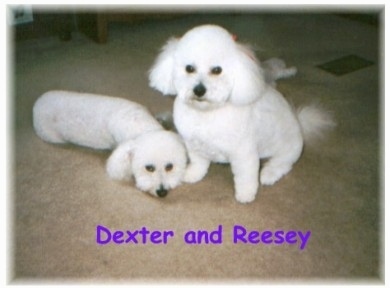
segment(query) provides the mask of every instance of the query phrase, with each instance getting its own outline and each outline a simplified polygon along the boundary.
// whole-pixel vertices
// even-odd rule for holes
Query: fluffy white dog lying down
[[[190,160],[184,179],[185,182],[197,182],[206,175],[210,162],[230,163],[234,178],[235,196],[238,201],[243,203],[253,201],[258,191],[260,159],[268,158],[260,174],[260,182],[265,185],[272,185],[292,169],[293,164],[298,160],[302,152],[304,141],[313,136],[320,135],[326,129],[334,125],[330,115],[313,106],[307,106],[297,110],[293,109],[281,94],[265,81],[265,76],[253,52],[247,47],[236,42],[233,36],[221,27],[213,25],[204,25],[192,29],[179,39],[175,38],[168,41],[150,71],[150,86],[167,95],[176,95],[173,114],[175,126],[185,141]],[[270,75],[277,78],[284,75]]]
[[[148,192],[155,196],[163,197],[167,195],[169,189],[173,189],[181,183],[187,164],[186,148],[177,134],[164,130],[160,124],[149,113],[146,108],[138,104],[124,99],[105,96],[63,91],[49,91],[41,96],[36,102],[33,108],[33,124],[36,132],[43,140],[53,143],[71,143],[96,149],[115,149],[107,161],[106,169],[109,176],[117,180],[129,180],[134,177],[137,186],[140,190]]]

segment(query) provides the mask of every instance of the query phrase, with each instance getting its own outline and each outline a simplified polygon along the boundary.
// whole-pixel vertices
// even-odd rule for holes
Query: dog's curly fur
[[[42,95],[33,106],[33,122],[36,133],[44,140],[53,143],[71,143],[96,149],[115,149],[107,161],[106,169],[110,178],[117,180],[129,180],[134,177],[136,185],[140,190],[148,192],[154,196],[165,197],[170,189],[177,187],[182,181],[187,164],[187,158],[185,146],[180,137],[176,134],[165,130],[142,105],[128,100],[114,97],[66,91],[49,91]]]
[[[169,40],[160,53],[149,73],[150,86],[167,95],[177,95],[174,104],[174,123],[186,144],[190,161],[184,180],[191,183],[199,181],[206,175],[210,162],[230,163],[234,178],[236,200],[243,203],[254,201],[259,185],[259,158],[269,158],[260,172],[260,182],[265,185],[272,185],[292,169],[293,164],[298,160],[302,152],[304,140],[312,134],[318,134],[335,124],[328,114],[314,106],[307,106],[298,110],[293,109],[279,92],[266,81],[263,70],[254,54],[247,46],[237,43],[232,35],[221,27],[213,25],[203,25],[189,30],[183,37]],[[278,78],[284,76],[276,74],[270,77]],[[284,69],[279,62],[271,62]],[[292,74],[297,71],[291,70],[286,74]]]

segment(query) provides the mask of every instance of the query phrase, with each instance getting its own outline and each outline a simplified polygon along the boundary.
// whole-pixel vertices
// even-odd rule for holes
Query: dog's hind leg
[[[62,144],[67,142],[62,135],[60,127],[58,127],[56,115],[53,115],[42,110],[38,111],[34,110],[33,124],[35,131],[39,137],[45,141],[58,144]]]
[[[272,185],[279,180],[292,169],[292,163],[284,163],[276,161],[269,160],[262,170],[260,174],[260,180],[262,185]]]
[[[291,170],[293,165],[299,158],[302,152],[303,142],[300,144],[295,146],[293,150],[291,146],[289,147],[281,153],[270,158],[265,164],[260,173],[260,181],[262,185],[272,185],[279,180]]]

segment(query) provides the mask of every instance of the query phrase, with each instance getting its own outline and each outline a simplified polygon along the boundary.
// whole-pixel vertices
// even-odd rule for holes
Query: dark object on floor
[[[355,55],[349,55],[317,66],[321,69],[338,76],[344,75],[361,69],[370,66],[374,64],[374,62],[367,60]]]

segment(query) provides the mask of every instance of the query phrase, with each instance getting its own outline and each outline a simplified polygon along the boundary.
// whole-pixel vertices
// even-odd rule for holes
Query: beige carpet
[[[153,282],[252,283],[291,281],[329,282],[378,282],[382,277],[382,218],[380,125],[381,80],[381,28],[330,14],[259,13],[244,14],[196,15],[165,21],[148,21],[134,25],[122,24],[110,25],[108,44],[98,45],[80,33],[73,33],[72,42],[60,42],[56,37],[28,40],[14,44],[14,63],[10,72],[13,76],[14,89],[9,97],[14,118],[9,134],[13,145],[14,170],[12,180],[12,241],[11,278],[14,282],[49,281],[91,281],[101,283],[120,281],[127,283]],[[148,87],[147,72],[160,48],[170,36],[183,34],[188,28],[205,23],[220,24],[236,34],[241,41],[253,44],[259,58],[281,57],[299,69],[297,77],[279,82],[279,89],[295,104],[317,101],[333,112],[338,123],[337,129],[316,147],[306,147],[303,155],[292,171],[278,183],[269,187],[262,187],[255,202],[245,206],[236,202],[233,195],[233,181],[229,165],[213,164],[206,178],[198,184],[180,186],[162,200],[138,192],[133,185],[109,181],[103,166],[109,153],[71,146],[58,146],[45,143],[35,135],[32,126],[32,105],[41,94],[54,88],[111,95],[131,99],[147,106],[154,113],[171,109],[172,99],[163,97]],[[139,233],[139,243],[97,245],[96,232],[99,224],[112,230],[133,231],[146,227],[149,231],[174,231],[166,243],[143,243]],[[233,228],[239,225],[250,231],[299,231],[312,233],[303,250],[299,248],[301,242],[294,243],[294,234],[288,243],[232,243]],[[350,55],[355,55],[374,63],[367,67],[338,76],[321,69],[317,66]],[[215,243],[189,244],[183,239],[188,231],[215,231],[220,226],[221,231],[212,234]]]

